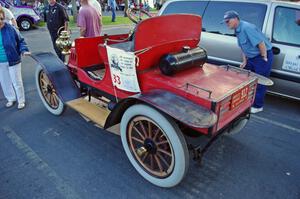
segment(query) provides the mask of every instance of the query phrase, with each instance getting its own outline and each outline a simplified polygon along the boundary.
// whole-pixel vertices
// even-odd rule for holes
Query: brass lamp
[[[71,50],[72,41],[70,39],[70,31],[64,31],[66,30],[60,32],[60,30],[60,29],[64,27],[61,27],[58,31],[59,37],[57,38],[56,43],[55,41],[57,47],[61,50],[63,55],[69,55],[71,53],[70,48]],[[59,35],[59,31],[60,33]]]

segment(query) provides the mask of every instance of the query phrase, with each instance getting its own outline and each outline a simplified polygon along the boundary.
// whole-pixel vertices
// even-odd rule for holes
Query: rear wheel
[[[249,120],[248,118],[244,118],[246,119],[242,119],[237,122],[234,124],[233,125],[230,129],[227,130],[227,135],[235,135],[241,132],[241,130],[245,127]]]
[[[122,118],[121,123],[121,138],[124,149],[130,161],[137,171],[148,181],[158,186],[165,187],[172,187],[181,182],[187,172],[189,163],[189,156],[186,142],[184,137],[177,125],[171,118],[162,114],[153,108],[145,105],[135,105],[127,109]]]
[[[49,79],[47,75],[40,65],[38,65],[36,71],[36,76],[35,74],[36,80],[36,84],[39,95],[44,105],[52,114],[57,115],[61,115],[63,112],[65,107],[62,101],[57,94],[54,88],[52,83]]]
[[[26,31],[31,29],[32,27],[32,23],[30,19],[26,18],[22,18],[18,20],[18,25],[21,30],[25,30]]]

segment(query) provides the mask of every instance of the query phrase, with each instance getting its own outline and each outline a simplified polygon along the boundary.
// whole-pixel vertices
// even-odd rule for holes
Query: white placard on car
[[[113,85],[117,87],[119,89],[130,92],[140,92],[140,89],[136,73],[135,60],[135,56],[133,52],[126,52],[120,49],[113,48],[108,46],[106,46],[111,75]]]
[[[300,53],[287,53],[285,56],[283,63],[282,69],[294,72],[296,72],[300,73],[300,56],[299,58]]]

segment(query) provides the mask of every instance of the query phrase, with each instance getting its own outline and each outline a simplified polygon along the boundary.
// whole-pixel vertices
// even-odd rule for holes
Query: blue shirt
[[[3,44],[2,39],[2,34],[0,34],[0,63],[7,62],[8,61],[7,58]]]
[[[266,37],[256,26],[245,21],[241,20],[238,27],[235,30],[236,35],[238,40],[238,44],[241,49],[246,56],[246,57],[251,58],[255,57],[261,54],[258,46],[259,43],[264,42],[267,50],[271,50],[272,46],[270,42]]]

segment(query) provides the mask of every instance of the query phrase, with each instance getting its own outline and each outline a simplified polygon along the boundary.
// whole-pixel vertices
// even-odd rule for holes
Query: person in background
[[[40,0],[35,0],[33,6],[34,9],[38,9],[41,5],[41,4]]]
[[[101,32],[102,24],[101,16],[97,10],[91,5],[89,4],[88,0],[81,0],[81,7],[79,10],[77,22],[77,26],[80,27],[80,37],[91,37],[100,36]]]
[[[46,23],[47,21],[47,27],[49,31],[54,49],[58,57],[63,61],[64,61],[64,57],[59,49],[55,44],[56,40],[59,36],[60,32],[57,31],[61,30],[60,31],[64,30],[68,30],[68,24],[69,18],[64,7],[58,3],[54,0],[48,0],[49,4],[46,8],[45,10],[44,17]]]
[[[96,0],[88,0],[88,2],[91,6],[95,8],[98,13],[99,11],[99,14],[102,18],[102,9],[100,3]]]
[[[21,0],[21,5],[23,6],[27,6],[27,2],[25,0]]]
[[[18,31],[11,25],[5,22],[4,21],[5,17],[5,13],[1,7],[0,9],[0,82],[4,95],[7,100],[6,107],[11,107],[17,99],[18,103],[18,109],[23,109],[25,106],[25,96],[22,78],[21,69],[21,55],[29,55],[30,53],[28,49],[27,45],[24,40],[19,31]]]
[[[1,5],[0,3],[0,8],[2,8],[5,14],[5,22],[6,22],[12,25],[16,28],[18,29],[18,26],[13,14],[10,10],[6,8],[1,6]]]
[[[112,22],[115,22],[116,18],[116,6],[117,8],[116,1],[114,0],[108,0],[108,5],[110,8],[112,12]]]
[[[21,0],[15,0],[14,5],[19,6],[21,6],[22,2],[21,4]]]
[[[265,77],[269,77],[273,60],[272,46],[270,42],[262,32],[254,25],[245,21],[239,19],[239,14],[235,11],[228,11],[224,14],[223,23],[224,21],[229,29],[234,29],[238,42],[239,47],[241,48],[242,52],[243,61],[240,67],[254,72]],[[251,108],[251,113],[257,113],[263,110],[264,100],[265,95],[266,91],[266,86],[258,84],[257,90],[254,102]]]

